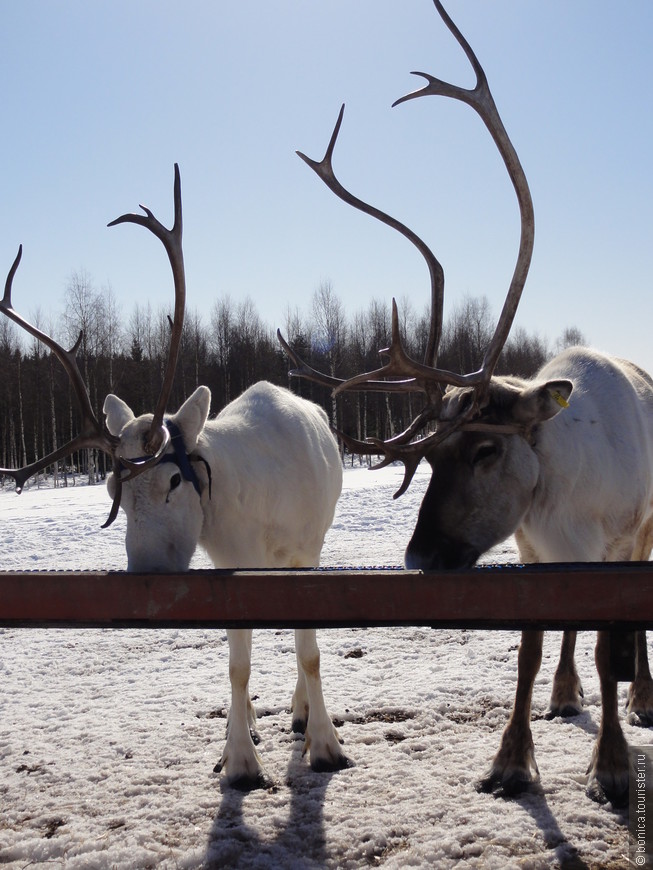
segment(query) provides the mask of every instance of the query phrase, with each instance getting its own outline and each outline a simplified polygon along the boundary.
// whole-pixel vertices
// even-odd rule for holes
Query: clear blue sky
[[[170,299],[171,287],[163,248],[140,227],[105,228],[108,221],[144,202],[167,224],[171,223],[173,162],[179,162],[182,174],[189,307],[207,316],[215,298],[228,293],[235,302],[251,296],[266,324],[283,326],[286,306],[308,309],[313,289],[327,279],[352,314],[374,298],[408,297],[419,311],[428,299],[428,279],[422,259],[403,238],[339,202],[294,154],[295,148],[321,158],[342,101],[348,105],[334,164],[339,177],[353,192],[406,222],[429,243],[445,268],[448,307],[465,295],[486,295],[498,314],[512,272],[518,237],[517,209],[512,189],[486,130],[468,106],[434,97],[390,108],[393,101],[420,83],[408,73],[420,69],[465,86],[474,82],[465,58],[428,0],[331,0],[327,2],[171,2],[167,0],[22,1],[3,5],[3,47],[0,58],[4,131],[1,141],[0,271],[5,275],[21,242],[25,256],[14,285],[15,304],[27,314],[60,310],[69,273],[84,268],[98,286],[110,283],[127,317],[135,301],[156,307]],[[567,326],[577,326],[597,347],[632,358],[653,372],[652,318],[653,234],[652,99],[653,3],[642,0],[616,4],[605,0],[450,0],[447,6],[484,65],[496,101],[528,175],[536,210],[536,250],[517,323],[552,340]]]

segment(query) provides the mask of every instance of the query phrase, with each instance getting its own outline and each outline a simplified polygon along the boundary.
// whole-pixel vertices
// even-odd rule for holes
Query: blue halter
[[[172,462],[176,464],[183,478],[192,483],[198,495],[201,495],[201,490],[198,478],[191,464],[190,458],[186,451],[181,432],[178,426],[170,420],[166,420],[165,424],[171,435],[171,442],[174,452],[173,454],[164,454],[160,461],[161,463],[168,462]]]
[[[174,452],[164,454],[159,461],[160,463],[171,462],[176,464],[183,478],[187,481],[192,483],[198,495],[201,497],[201,489],[198,477],[192,465],[192,461],[199,461],[203,462],[207,470],[209,489],[209,500],[211,497],[211,474],[210,467],[207,461],[200,456],[191,458],[186,451],[181,430],[173,421],[168,419],[164,421],[166,427],[170,433],[171,439],[171,443]]]

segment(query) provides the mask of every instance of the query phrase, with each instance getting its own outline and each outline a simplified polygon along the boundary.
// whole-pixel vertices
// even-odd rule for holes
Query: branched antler
[[[438,0],[433,0],[437,11],[468,57],[476,76],[476,87],[467,89],[443,81],[427,73],[413,73],[427,80],[424,87],[397,100],[392,106],[426,95],[444,96],[464,102],[473,108],[483,120],[499,150],[517,195],[521,219],[521,235],[516,265],[501,314],[479,370],[464,375],[437,368],[437,355],[441,336],[444,293],[444,273],[439,262],[425,243],[402,223],[356,197],[344,188],[335,175],[332,163],[335,146],[343,119],[344,104],[341,109],[325,155],[320,162],[296,152],[311,167],[332,192],[345,202],[398,231],[416,247],[427,263],[431,282],[431,320],[424,363],[413,360],[404,348],[399,331],[397,307],[393,299],[391,345],[380,352],[387,357],[387,362],[376,370],[359,374],[347,380],[334,378],[316,371],[301,360],[278,335],[296,367],[290,374],[310,379],[332,388],[335,395],[350,390],[369,390],[395,392],[422,392],[425,396],[425,406],[403,433],[389,440],[372,439],[364,443],[347,438],[347,443],[365,453],[377,452],[385,455],[378,468],[398,459],[404,463],[406,471],[403,483],[395,498],[408,487],[419,462],[433,446],[459,429],[488,425],[478,421],[485,403],[490,381],[513,322],[529,269],[534,241],[534,214],[528,183],[515,150],[507,134],[491,93],[484,70],[470,46]],[[455,419],[443,421],[440,417],[444,392],[447,386],[471,387],[470,400]],[[435,423],[435,431],[421,438],[415,438],[424,428]]]
[[[491,93],[485,72],[471,47],[450,17],[439,0],[433,0],[435,6],[444,22],[463,49],[473,68],[477,80],[474,89],[467,89],[442,81],[427,73],[412,72],[426,80],[427,84],[422,88],[398,99],[392,106],[423,96],[445,96],[467,103],[476,111],[484,122],[498,148],[514,187],[520,209],[521,229],[518,257],[506,299],[493,336],[486,351],[480,371],[467,382],[479,385],[481,393],[486,389],[508,336],[525,284],[530,265],[534,243],[534,210],[528,183],[518,156],[506,131]]]
[[[13,280],[22,256],[22,245],[6,279],[4,295],[0,305],[0,311],[48,347],[62,364],[71,382],[81,413],[82,420],[79,434],[63,446],[44,457],[19,469],[1,468],[0,474],[13,477],[18,493],[30,477],[61,459],[83,448],[98,448],[110,457],[116,482],[116,490],[110,514],[103,527],[110,525],[117,515],[120,504],[122,484],[147,470],[160,461],[170,443],[170,433],[163,423],[163,418],[172,387],[182,333],[185,303],[185,277],[182,244],[182,217],[181,186],[179,168],[175,163],[174,196],[174,223],[171,231],[164,227],[147,207],[141,206],[146,216],[126,214],[111,222],[109,226],[129,222],[144,226],[163,242],[172,268],[175,291],[175,309],[169,355],[162,387],[145,447],[148,458],[133,460],[119,456],[120,439],[110,434],[95,416],[82,375],[75,359],[83,337],[81,333],[73,348],[67,350],[16,312],[11,297]]]
[[[60,448],[28,465],[19,469],[1,468],[0,474],[10,476],[15,480],[17,492],[21,492],[26,481],[35,474],[65,457],[83,448],[96,448],[111,454],[118,441],[104,429],[94,414],[82,375],[77,364],[76,356],[83,337],[81,333],[71,350],[67,350],[24,318],[14,309],[12,301],[12,287],[14,278],[22,257],[22,244],[6,278],[4,295],[0,305],[0,311],[29,333],[47,346],[61,363],[68,375],[80,409],[82,418],[79,434]]]
[[[154,455],[160,447],[163,429],[162,422],[173,385],[183,328],[186,292],[185,271],[182,244],[182,235],[183,229],[180,174],[178,164],[174,164],[174,221],[172,229],[167,229],[153,214],[150,209],[142,205],[138,206],[145,212],[145,216],[137,214],[125,214],[108,223],[109,227],[128,222],[137,224],[149,230],[163,243],[171,265],[175,292],[175,305],[169,352],[162,387],[154,413],[146,450]]]

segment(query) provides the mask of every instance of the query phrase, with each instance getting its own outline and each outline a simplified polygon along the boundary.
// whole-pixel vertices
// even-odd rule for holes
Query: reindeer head
[[[163,424],[170,436],[167,450],[156,465],[145,474],[136,477],[122,487],[121,505],[127,516],[126,545],[129,571],[185,571],[188,567],[200,535],[203,523],[202,495],[208,488],[203,468],[198,476],[196,468],[198,461],[203,462],[195,452],[209,412],[211,395],[208,387],[200,386],[186,401],[177,413],[164,420]],[[105,398],[104,409],[108,431],[120,440],[116,458],[118,465],[139,461],[150,432],[153,414],[135,417],[128,405],[115,395],[110,394]],[[115,472],[107,480],[108,491],[112,498],[116,496],[118,476]]]
[[[396,105],[418,97],[430,95],[450,97],[470,105],[484,121],[502,157],[516,193],[521,219],[521,233],[517,261],[503,308],[479,371],[461,375],[437,367],[437,353],[442,332],[444,269],[425,243],[403,223],[348,193],[335,176],[331,160],[343,118],[343,105],[323,160],[317,161],[297,153],[340,199],[398,231],[414,245],[427,263],[431,285],[431,322],[424,361],[412,360],[402,345],[396,302],[392,307],[392,339],[390,347],[380,352],[389,359],[378,369],[344,381],[316,371],[299,358],[278,333],[279,340],[297,367],[290,373],[331,387],[335,393],[356,390],[421,393],[424,398],[423,408],[404,432],[386,441],[371,439],[363,443],[339,433],[351,451],[384,456],[376,469],[398,460],[405,465],[404,480],[395,497],[406,491],[421,460],[426,457],[434,472],[406,558],[410,567],[428,567],[472,564],[481,552],[512,532],[523,514],[526,496],[535,486],[537,461],[527,443],[533,427],[561,406],[549,397],[556,393],[564,403],[572,388],[568,381],[538,386],[533,395],[529,387],[492,376],[512,324],[530,266],[534,237],[534,213],[528,183],[516,153],[502,123],[483,70],[475,54],[439,1],[433,0],[438,13],[467,56],[476,75],[476,86],[469,90],[442,81],[427,73],[415,73],[427,81],[423,88],[396,101]],[[517,476],[521,483],[510,495],[503,484]]]
[[[481,422],[463,427],[432,447],[424,456],[432,467],[432,477],[421,505],[416,526],[405,554],[405,567],[415,569],[433,569],[471,567],[484,552],[504,540],[517,529],[530,505],[539,477],[539,459],[532,446],[538,427],[561,411],[573,388],[568,380],[532,382],[509,378],[492,377]],[[442,418],[454,419],[471,397],[467,389],[451,388],[444,396]]]
[[[200,487],[189,456],[195,447],[209,410],[210,394],[207,388],[201,386],[172,418],[164,420],[165,409],[171,392],[183,328],[186,289],[182,245],[182,217],[180,169],[175,165],[174,194],[174,224],[170,230],[163,226],[146,207],[141,206],[146,215],[126,214],[111,222],[109,226],[127,222],[142,225],[162,241],[171,263],[175,292],[175,308],[171,328],[170,349],[161,390],[154,413],[136,418],[126,404],[113,395],[107,397],[104,408],[107,419],[106,428],[96,419],[76,358],[82,335],[71,350],[66,350],[50,337],[32,325],[14,310],[11,299],[12,285],[22,254],[22,245],[8,275],[0,311],[49,347],[65,368],[75,392],[82,416],[81,432],[68,443],[34,463],[19,469],[0,469],[0,473],[12,476],[19,492],[30,477],[59,460],[83,448],[98,448],[110,457],[113,471],[107,482],[113,505],[105,527],[113,523],[121,503],[127,514],[127,548],[130,569],[186,570],[199,535]]]

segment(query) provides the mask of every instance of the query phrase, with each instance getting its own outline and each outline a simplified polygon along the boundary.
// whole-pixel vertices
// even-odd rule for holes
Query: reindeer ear
[[[106,416],[106,424],[110,433],[115,436],[119,435],[125,425],[135,418],[132,411],[126,403],[118,397],[113,394],[108,394],[105,399],[103,411]]]
[[[205,386],[199,386],[194,392],[184,403],[179,410],[172,418],[181,430],[186,450],[191,451],[195,446],[208,417],[210,408],[211,396],[210,390]]]
[[[522,390],[512,409],[512,415],[515,420],[529,424],[541,422],[550,419],[569,406],[568,399],[573,389],[573,383],[568,380],[554,380],[541,383],[537,383]]]

